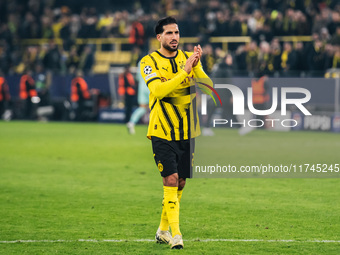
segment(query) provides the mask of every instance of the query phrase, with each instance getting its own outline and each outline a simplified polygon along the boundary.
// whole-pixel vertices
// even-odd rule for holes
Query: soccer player
[[[155,162],[163,179],[163,187],[164,191],[163,200],[163,206],[160,224],[155,237],[157,242],[170,244],[172,249],[182,249],[184,246],[181,232],[179,226],[179,206],[186,181],[186,178],[191,178],[194,153],[194,138],[200,134],[199,121],[196,106],[196,92],[195,87],[191,81],[196,78],[204,79],[210,85],[213,83],[205,73],[199,60],[202,54],[202,50],[200,46],[195,46],[193,53],[185,52],[178,49],[180,35],[178,26],[176,20],[170,16],[159,20],[155,28],[157,39],[160,43],[160,49],[144,57],[141,61],[141,73],[150,91],[149,101],[150,113],[150,119],[148,128],[147,137],[151,139]],[[172,235],[169,233],[169,226],[171,229]]]
[[[138,122],[144,115],[147,111],[147,109],[149,101],[149,96],[150,92],[149,91],[140,72],[137,72],[136,80],[138,81],[138,102],[139,106],[133,113],[128,123],[127,124],[128,131],[131,135],[135,134],[135,126]],[[140,70],[140,62],[139,60],[138,67]]]

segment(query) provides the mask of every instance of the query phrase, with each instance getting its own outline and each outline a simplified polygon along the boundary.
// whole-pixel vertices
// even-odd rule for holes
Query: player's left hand
[[[202,51],[203,53],[201,46],[199,45],[197,46],[195,46],[194,49],[194,54],[197,53],[198,53],[198,57],[196,59],[193,64],[193,67],[195,67],[198,63],[202,55]]]

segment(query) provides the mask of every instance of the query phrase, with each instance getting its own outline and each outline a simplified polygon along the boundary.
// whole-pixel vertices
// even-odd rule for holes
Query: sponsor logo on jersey
[[[157,76],[157,74],[156,73],[152,73],[148,75],[145,77],[145,80],[148,80],[153,77]]]

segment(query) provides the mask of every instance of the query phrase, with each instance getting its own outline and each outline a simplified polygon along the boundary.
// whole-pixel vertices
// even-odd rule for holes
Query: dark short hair
[[[156,35],[159,34],[163,33],[164,29],[163,26],[171,24],[177,24],[177,23],[176,19],[170,16],[163,18],[159,20],[158,21],[156,26],[155,27],[155,31]]]

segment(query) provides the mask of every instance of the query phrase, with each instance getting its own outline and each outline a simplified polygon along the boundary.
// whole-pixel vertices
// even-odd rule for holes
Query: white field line
[[[66,240],[57,239],[59,240],[7,240],[9,241],[0,240],[0,244],[23,243],[65,243],[78,242],[101,243],[110,242],[114,243],[125,242],[156,242],[152,239],[130,239],[132,240],[124,239],[106,239],[102,240],[90,239]],[[255,239],[192,239],[183,241],[190,242],[274,242],[281,243],[279,242],[288,243],[294,242],[301,243],[340,243],[340,240],[275,240]]]

